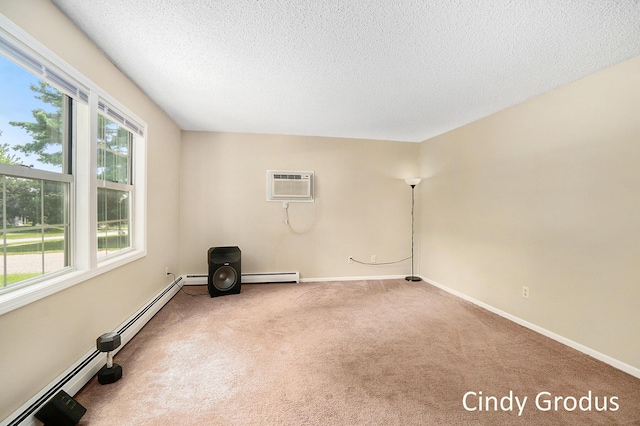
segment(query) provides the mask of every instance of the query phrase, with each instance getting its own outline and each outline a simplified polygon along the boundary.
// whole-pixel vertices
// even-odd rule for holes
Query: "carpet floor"
[[[366,281],[243,285],[241,294],[210,298],[205,287],[184,287],[113,359],[123,367],[123,378],[114,384],[100,385],[94,377],[74,398],[88,409],[80,425],[524,425],[640,425],[640,380],[579,352],[507,320],[423,282],[414,283],[403,280],[374,280]]]

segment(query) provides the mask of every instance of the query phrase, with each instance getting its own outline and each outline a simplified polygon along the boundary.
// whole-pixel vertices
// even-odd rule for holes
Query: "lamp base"
[[[420,277],[414,276],[408,276],[404,278],[406,279],[404,280],[415,282],[422,281]]]

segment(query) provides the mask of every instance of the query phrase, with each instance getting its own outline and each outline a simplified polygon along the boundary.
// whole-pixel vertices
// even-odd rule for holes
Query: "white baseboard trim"
[[[63,390],[71,396],[75,395],[99,370],[106,363],[106,355],[93,348],[55,379],[4,420],[0,422],[0,426],[15,426],[19,425],[34,426],[41,423],[33,416],[41,407],[59,391]],[[143,307],[135,313],[115,330],[121,335],[121,346],[112,352],[115,354],[139,332],[142,328],[181,288],[180,277],[162,290]]]
[[[299,282],[303,283],[306,282],[319,282],[342,281],[374,280],[400,279],[407,277],[405,275],[383,275],[379,276],[360,276],[338,277],[307,278],[299,278]],[[204,274],[188,274],[180,276],[183,280],[184,286],[197,285],[207,285],[207,281],[208,275]],[[242,284],[251,284],[252,279],[248,279],[245,283],[245,274],[242,274]],[[247,274],[248,277],[253,274]],[[288,281],[284,283],[293,283]],[[299,275],[296,278],[298,279]]]
[[[640,379],[640,369],[625,363],[600,352],[541,327],[475,299],[430,279],[420,276],[425,282],[472,303],[489,311],[556,341],[579,351],[603,362],[611,366],[635,377]]]
[[[383,275],[379,276],[360,276],[338,277],[333,277],[311,278],[301,278],[299,282],[319,282],[342,281],[349,281],[372,280],[387,280],[405,278],[407,275]]]
[[[242,284],[259,283],[300,283],[300,274],[296,271],[291,272],[278,272],[256,273],[242,273]]]
[[[182,280],[182,285],[187,286],[199,286],[203,285],[206,286],[208,283],[208,274],[186,274],[181,276]]]

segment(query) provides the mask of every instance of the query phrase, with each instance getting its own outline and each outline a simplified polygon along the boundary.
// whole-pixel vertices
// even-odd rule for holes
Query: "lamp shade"
[[[405,181],[408,185],[413,186],[417,185],[421,182],[421,178],[409,178],[405,179]]]

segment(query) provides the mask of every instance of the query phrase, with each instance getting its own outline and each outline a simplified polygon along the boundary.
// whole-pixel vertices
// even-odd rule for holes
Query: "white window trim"
[[[13,177],[30,179],[43,180],[58,182],[72,183],[73,179],[71,175],[29,168],[27,167],[0,163],[0,174],[8,175]]]
[[[90,143],[74,143],[74,182],[71,190],[73,194],[71,233],[71,250],[72,268],[63,269],[57,273],[30,280],[26,283],[0,293],[0,315],[19,308],[147,256],[146,196],[147,142],[147,126],[145,122],[27,33],[0,13],[0,31],[19,43],[20,47],[39,57],[49,66],[68,75],[88,90],[88,106],[89,116],[84,118],[88,123],[82,133],[74,135],[78,139],[90,140]],[[97,257],[97,203],[92,201],[97,200],[97,117],[99,100],[104,100],[140,127],[133,149],[133,166],[134,190],[132,214],[132,234],[131,248],[116,254],[99,259]],[[38,171],[32,170],[35,179],[45,177]],[[0,167],[0,173],[9,170]],[[76,134],[81,131],[78,125]]]

